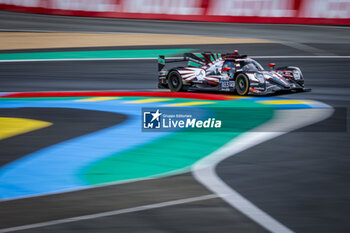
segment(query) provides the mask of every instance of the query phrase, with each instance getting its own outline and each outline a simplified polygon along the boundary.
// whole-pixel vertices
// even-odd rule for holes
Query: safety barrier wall
[[[294,24],[319,24],[342,25],[350,25],[350,0],[0,0],[0,10],[6,10],[19,11],[33,13],[52,14],[78,16],[127,18],[142,19],[177,20],[194,21],[221,22],[252,23],[271,23]]]

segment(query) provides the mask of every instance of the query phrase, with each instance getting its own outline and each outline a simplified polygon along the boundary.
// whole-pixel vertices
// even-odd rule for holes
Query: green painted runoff
[[[12,53],[0,54],[0,60],[46,60],[73,59],[121,59],[125,58],[129,59],[136,58],[155,58],[159,55],[169,56],[173,56],[192,51],[192,49],[149,49],[145,50],[115,50],[93,51],[73,51],[51,52],[43,52],[21,53]]]

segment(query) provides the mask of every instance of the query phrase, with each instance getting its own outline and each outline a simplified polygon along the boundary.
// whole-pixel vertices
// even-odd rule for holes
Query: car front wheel
[[[242,73],[237,76],[235,82],[235,88],[238,95],[243,96],[248,94],[249,90],[249,79],[246,75]]]

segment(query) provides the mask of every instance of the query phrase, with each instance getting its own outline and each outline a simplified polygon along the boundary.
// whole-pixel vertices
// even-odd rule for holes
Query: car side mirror
[[[232,69],[229,67],[223,67],[222,70],[222,71],[226,72],[224,71],[228,71]]]
[[[269,63],[269,66],[272,71],[276,65],[275,63]]]

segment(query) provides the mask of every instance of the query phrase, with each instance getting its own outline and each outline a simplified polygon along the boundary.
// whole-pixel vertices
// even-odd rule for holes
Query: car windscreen
[[[242,68],[242,71],[246,72],[249,71],[262,71],[264,70],[262,66],[257,62],[253,60],[249,60],[251,61],[241,61],[240,64]]]

